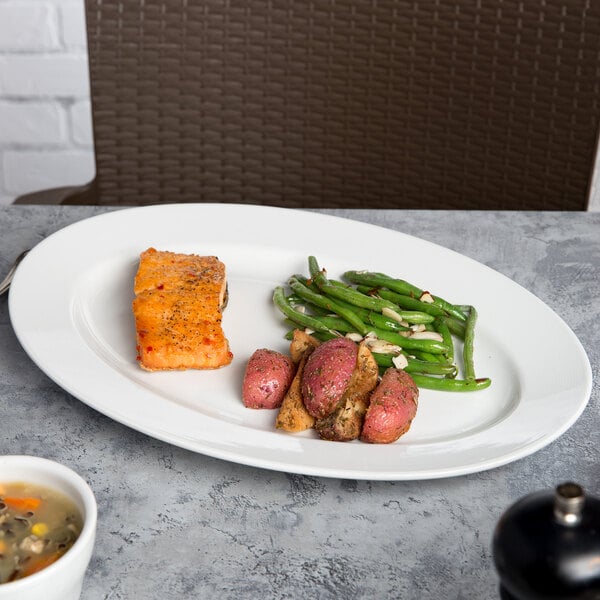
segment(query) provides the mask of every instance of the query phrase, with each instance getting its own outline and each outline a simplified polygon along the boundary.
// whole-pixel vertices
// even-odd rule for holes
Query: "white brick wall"
[[[82,184],[91,180],[94,175],[93,142],[90,111],[84,12],[84,0],[0,0],[0,205],[9,204],[20,194],[47,188]],[[599,152],[590,204],[590,209],[600,211],[600,156]]]
[[[93,141],[89,97],[89,84],[83,0],[0,0],[0,204],[9,204],[21,194],[48,188],[84,184],[94,177]]]

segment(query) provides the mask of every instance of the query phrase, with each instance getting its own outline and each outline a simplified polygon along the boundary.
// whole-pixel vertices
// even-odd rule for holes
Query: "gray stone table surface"
[[[0,453],[42,455],[68,465],[90,482],[100,507],[97,540],[81,599],[86,600],[221,598],[324,599],[345,598],[496,599],[498,579],[492,562],[491,541],[495,524],[504,510],[522,496],[538,490],[546,490],[567,479],[581,483],[589,494],[600,495],[600,432],[598,378],[600,360],[600,213],[568,213],[329,210],[319,211],[377,224],[429,240],[474,258],[527,287],[565,320],[582,342],[592,365],[594,381],[590,402],[581,417],[565,434],[542,450],[508,465],[476,474],[436,480],[393,482],[332,479],[262,470],[200,455],[153,439],[109,419],[63,391],[37,368],[23,351],[11,327],[6,296],[0,297]],[[86,207],[11,206],[0,208],[0,275],[20,250],[33,245],[64,226],[114,208]]]

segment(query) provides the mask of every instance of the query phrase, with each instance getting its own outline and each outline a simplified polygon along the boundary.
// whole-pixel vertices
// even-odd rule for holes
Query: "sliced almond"
[[[401,353],[401,348],[398,346],[384,340],[370,338],[366,338],[365,343],[371,352],[382,354],[397,354]]]
[[[396,311],[395,310],[388,307],[383,307],[381,311],[383,315],[388,317],[401,324],[405,325],[406,323],[400,314]]]
[[[432,331],[421,331],[419,332],[415,332],[410,335],[410,339],[423,340],[432,340],[436,341],[443,342],[443,337],[439,333]]]
[[[405,368],[408,364],[408,360],[405,355],[401,354],[398,354],[400,355],[393,357],[392,362],[396,368],[401,369],[405,369]]]

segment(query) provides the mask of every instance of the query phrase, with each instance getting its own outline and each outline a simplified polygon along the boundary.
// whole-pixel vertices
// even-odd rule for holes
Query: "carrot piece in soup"
[[[43,556],[36,560],[30,560],[25,568],[20,572],[19,577],[22,578],[33,574],[38,572],[47,567],[55,562],[63,556],[64,552],[56,552],[52,554],[47,556]]]
[[[26,497],[22,498],[18,497],[7,497],[9,496],[3,498],[3,502],[7,505],[16,510],[25,511],[34,511],[40,506],[41,502],[40,498],[30,497]]]

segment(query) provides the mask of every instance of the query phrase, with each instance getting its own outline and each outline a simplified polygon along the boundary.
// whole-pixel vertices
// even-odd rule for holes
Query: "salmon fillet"
[[[221,324],[226,292],[225,265],[214,256],[200,256],[192,254],[181,254],[150,248],[141,253],[138,270],[134,282],[135,299],[131,305],[135,316],[137,361],[144,370],[214,369],[229,364],[233,358]]]

